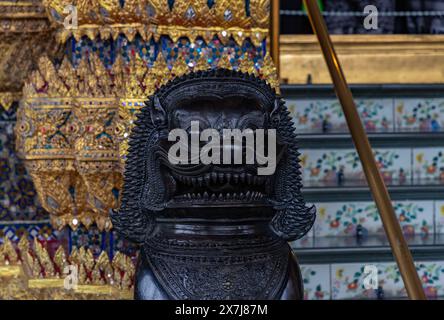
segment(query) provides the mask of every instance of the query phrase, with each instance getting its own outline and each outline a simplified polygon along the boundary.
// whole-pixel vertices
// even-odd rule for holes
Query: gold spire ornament
[[[59,27],[58,38],[64,44],[71,35],[78,40],[85,36],[93,40],[100,36],[101,40],[111,38],[115,39],[119,34],[124,34],[130,42],[138,33],[146,42],[153,38],[157,41],[161,35],[167,35],[175,42],[182,37],[186,37],[193,41],[199,36],[208,42],[215,35],[224,35],[223,39],[233,37],[239,45],[247,38],[251,38],[256,45],[260,43],[268,36],[268,23],[270,11],[270,0],[252,0],[248,1],[230,0],[217,0],[210,8],[207,0],[176,0],[171,8],[166,0],[127,0],[122,5],[117,1],[91,0],[43,0],[48,16],[54,27]],[[77,22],[76,26],[70,26],[74,12],[72,8],[76,9]],[[247,15],[247,5],[251,15]],[[68,28],[62,26],[68,22]]]

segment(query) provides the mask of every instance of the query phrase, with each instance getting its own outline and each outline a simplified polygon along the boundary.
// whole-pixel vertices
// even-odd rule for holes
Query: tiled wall
[[[438,98],[420,99],[406,98],[387,98],[382,99],[357,99],[356,102],[360,115],[368,132],[375,131],[434,131],[441,130],[444,126],[444,118],[442,115],[444,111],[444,98]],[[337,99],[321,99],[317,100],[287,99],[287,105],[292,113],[296,127],[299,133],[307,131],[320,131],[325,124],[330,130],[337,131],[347,131],[347,128],[343,112]]]
[[[333,182],[337,181],[339,172],[342,172],[344,181],[360,181],[365,179],[362,167],[357,152],[353,149],[301,149],[301,161],[303,180],[306,182]],[[424,176],[427,168],[422,169],[416,159],[413,161],[413,154],[420,153],[440,153],[439,148],[430,148],[430,150],[405,148],[382,148],[380,149],[375,149],[375,156],[377,163],[386,182],[401,183],[408,181],[413,177],[420,178]],[[419,170],[414,169],[418,166]],[[444,153],[444,148],[441,149]],[[436,163],[437,166],[441,165]]]
[[[444,182],[444,147],[429,147],[427,148],[383,148],[375,149],[375,156],[377,163],[386,182],[389,183],[400,184],[411,181],[431,181],[431,180]],[[360,161],[357,152],[353,149],[300,149],[303,180],[307,182],[332,182],[337,181],[339,172],[343,173],[344,181],[364,180],[364,175]]]
[[[374,239],[375,245],[381,245],[385,238],[381,220],[376,207],[373,201],[342,201],[338,198],[337,202],[317,203],[317,218],[312,231],[303,238],[293,244],[295,249],[307,247],[312,248],[315,243],[321,246],[324,240],[341,239],[343,244],[356,245],[356,232],[359,224],[362,228],[362,232],[369,236],[378,236]],[[440,131],[444,125],[444,98],[428,99],[392,98],[387,99],[360,99],[356,101],[359,113],[368,132],[377,131],[388,132],[413,131]],[[373,299],[377,297],[376,290],[364,288],[365,269],[366,263],[331,263],[325,264],[301,265],[301,271],[304,279],[305,299]],[[411,182],[444,181],[444,147],[431,147],[429,148],[383,148],[375,149],[375,156],[386,183],[400,184]],[[339,175],[343,182],[364,180],[361,164],[355,149],[335,149],[333,145],[331,149],[301,149],[302,174],[305,185],[318,186],[337,184]],[[287,105],[292,113],[298,134],[305,133],[327,131],[348,131],[341,107],[337,99],[301,100],[288,99]],[[442,201],[394,201],[394,208],[403,230],[404,234],[419,236],[420,241],[426,242],[432,238],[434,233],[444,233],[444,194]],[[444,261],[415,262],[426,293],[429,298],[444,297]],[[378,275],[378,284],[382,287],[385,298],[407,298],[402,279],[395,263],[389,263],[368,263],[377,267]]]
[[[332,264],[302,265],[301,270],[304,280],[304,287],[305,299],[309,300],[348,299],[373,299],[377,298],[377,294],[375,290],[370,288],[366,289],[364,279],[369,276],[370,272],[365,272],[365,266],[375,266],[378,274],[378,284],[383,290],[384,298],[389,299],[393,299],[406,298],[407,296],[403,282],[398,269],[395,263],[347,263],[343,264]],[[444,296],[444,261],[434,261],[432,262],[417,262],[415,263],[426,294],[431,299]]]
[[[369,235],[380,235],[384,234],[382,223],[376,206],[374,202],[345,202],[317,203],[317,218],[314,227],[314,237],[343,236],[355,236],[357,226],[361,225],[365,233]],[[436,229],[440,230],[444,228],[442,224],[444,220],[444,203],[432,201],[394,201],[394,209],[405,235],[418,235],[425,237],[431,234],[435,233],[435,220],[436,222]]]

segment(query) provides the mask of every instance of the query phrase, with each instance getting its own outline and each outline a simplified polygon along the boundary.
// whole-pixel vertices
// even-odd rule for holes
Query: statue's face
[[[284,103],[265,82],[252,75],[223,69],[200,71],[174,80],[156,91],[139,114],[132,132],[125,170],[125,181],[119,213],[112,216],[114,226],[127,237],[139,243],[156,234],[156,219],[183,217],[197,219],[215,218],[222,219],[240,217],[263,218],[269,220],[270,229],[280,238],[290,241],[300,238],[309,231],[314,221],[315,208],[306,206],[300,193],[301,183],[299,160],[293,123]],[[226,130],[231,138],[227,140]]]
[[[178,163],[174,164],[163,160],[163,164],[166,168],[167,180],[174,191],[170,195],[169,206],[202,206],[209,205],[230,206],[252,204],[250,205],[266,204],[272,189],[275,174],[267,175],[259,175],[257,170],[259,166],[256,159],[247,161],[247,156],[255,153],[256,129],[265,129],[265,139],[267,139],[268,119],[267,114],[259,107],[255,101],[237,97],[220,100],[210,99],[183,103],[168,113],[168,121],[169,130],[178,129],[186,130],[188,147],[187,159],[191,163],[192,153],[192,132],[201,138],[199,142],[198,163],[190,164]],[[253,144],[248,144],[245,137],[240,145],[230,138],[231,144],[224,140],[225,129],[237,129],[244,133],[249,131],[254,133],[248,137]],[[204,153],[211,156],[219,152],[220,163],[205,163],[201,157],[203,151],[210,141],[216,144],[211,151]],[[163,149],[168,150],[181,139],[170,141],[165,137],[160,141]],[[201,134],[207,129],[214,129],[212,133],[218,133],[216,142],[211,138],[202,138]],[[242,164],[236,163],[234,157],[236,152],[242,155]],[[282,151],[278,146],[277,155]]]

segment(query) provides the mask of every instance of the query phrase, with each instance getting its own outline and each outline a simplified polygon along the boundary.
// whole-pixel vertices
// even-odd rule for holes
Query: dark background
[[[416,18],[396,17],[394,21],[393,31],[385,33],[402,34],[423,34],[438,33],[430,31],[430,22],[431,18],[425,18],[420,21]],[[394,1],[395,11],[401,11],[422,10],[426,11],[443,10],[444,6],[444,0],[385,0],[390,2]],[[281,15],[281,34],[311,34],[312,31],[307,17]],[[378,8],[377,1],[341,0],[324,0],[324,4],[331,7],[340,2],[345,3],[353,11],[358,11],[362,12],[362,7],[366,4],[375,4]],[[280,0],[281,10],[301,10],[302,6],[302,0]],[[444,18],[440,18],[440,19],[444,26]],[[333,33],[338,33],[331,30],[329,31]],[[335,19],[326,17],[326,19]],[[365,33],[361,31],[356,33]]]

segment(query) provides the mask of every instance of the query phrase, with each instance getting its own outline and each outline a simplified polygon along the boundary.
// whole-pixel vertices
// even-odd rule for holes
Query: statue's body
[[[126,164],[124,192],[120,211],[112,215],[115,228],[127,238],[142,245],[136,277],[135,299],[302,299],[303,295],[299,266],[287,242],[301,237],[308,232],[314,222],[315,208],[306,207],[300,192],[301,180],[293,125],[283,102],[265,82],[246,74],[221,69],[213,71],[200,72],[177,79],[163,87],[151,97],[149,105],[141,111],[130,139],[130,148]],[[199,121],[202,130],[210,128],[220,132],[224,129],[275,129],[277,134],[276,171],[271,175],[257,175],[258,164],[172,164],[168,158],[168,151],[174,142],[168,141],[168,133],[174,129],[189,130],[192,121]]]

